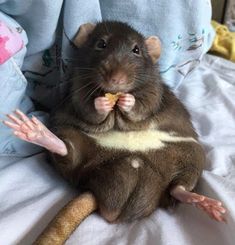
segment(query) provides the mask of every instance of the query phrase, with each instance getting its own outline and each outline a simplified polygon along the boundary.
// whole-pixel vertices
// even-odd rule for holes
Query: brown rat
[[[64,158],[54,154],[55,164],[64,177],[76,184],[80,188],[93,193],[98,201],[100,211],[106,219],[128,221],[148,215],[154,211],[158,205],[169,203],[172,199],[167,190],[174,184],[183,184],[189,191],[194,188],[202,170],[204,162],[204,153],[197,141],[197,137],[191,124],[189,115],[183,106],[162,81],[157,67],[148,51],[148,47],[143,36],[125,24],[117,22],[103,22],[96,25],[84,42],[80,44],[76,53],[78,57],[85,57],[78,60],[74,72],[74,78],[70,100],[59,108],[52,120],[54,131],[59,138],[68,142],[67,147],[71,153]],[[135,103],[131,110],[125,110],[117,104],[112,108],[107,106],[107,111],[98,111],[95,105],[97,98],[102,98],[106,92],[129,94],[134,97]],[[142,147],[131,149],[121,144],[128,144],[128,138],[141,141]],[[115,138],[121,138],[119,143],[102,146],[103,141],[111,141],[115,142]],[[153,136],[160,142],[151,142],[155,147],[147,146]],[[84,132],[76,132],[76,128],[80,129]],[[78,35],[75,41],[80,40]],[[129,144],[135,144],[131,140]]]
[[[176,199],[188,203],[195,203],[197,207],[205,210],[210,216],[220,221],[224,220],[223,214],[225,210],[218,201],[191,192],[196,185],[205,163],[205,154],[197,139],[197,135],[193,128],[189,114],[182,104],[162,81],[156,62],[160,54],[160,43],[157,37],[144,38],[142,35],[126,24],[119,22],[106,21],[96,24],[86,24],[82,25],[74,41],[77,46],[76,55],[78,59],[74,65],[73,74],[74,79],[71,87],[69,96],[55,112],[51,119],[53,134],[33,118],[32,123],[38,124],[45,132],[47,143],[41,136],[34,140],[22,136],[21,138],[43,146],[53,153],[52,158],[55,166],[61,174],[83,192],[89,192],[96,202],[100,214],[110,222],[129,222],[149,215],[159,206],[166,207],[175,203]],[[114,106],[105,95],[107,93],[120,93],[117,101]],[[23,121],[26,121],[23,115],[18,112]],[[8,126],[14,128],[8,121]]]

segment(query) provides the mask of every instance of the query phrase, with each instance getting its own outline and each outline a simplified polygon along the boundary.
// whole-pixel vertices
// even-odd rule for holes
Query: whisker
[[[70,90],[68,95],[55,107],[58,108],[62,104],[67,101],[73,96],[77,93],[84,89],[93,83],[94,82],[89,82],[91,83],[86,84],[78,89]],[[90,89],[89,91],[91,91]]]
[[[73,67],[74,69],[79,70],[89,70],[93,71],[97,69],[96,68],[84,67]]]
[[[80,79],[84,80],[85,79],[89,79],[93,78],[93,75],[89,74],[79,74],[76,76],[74,76],[67,80],[66,79],[67,82],[72,81],[76,79]]]
[[[144,77],[142,78],[138,76],[139,77],[135,76],[134,77],[135,81],[138,81],[144,83],[149,82],[149,80],[148,79]]]
[[[92,82],[90,82],[77,89],[70,91],[73,92],[78,92],[92,84],[94,83]]]
[[[95,85],[90,88],[89,89],[88,93],[87,91],[85,95],[83,95],[83,99],[88,96],[88,95],[93,89],[97,87],[97,85]]]
[[[136,70],[138,75],[149,77],[150,77],[154,78],[155,76],[155,74],[151,74],[144,72],[143,72]]]
[[[108,34],[110,34],[109,30],[108,30],[106,22],[104,22],[104,25],[106,30]]]
[[[155,81],[156,77],[151,75],[147,75],[143,73],[143,74],[138,73],[135,77],[140,79],[143,80],[150,80],[148,79],[153,80],[154,79]]]
[[[91,96],[95,91],[98,91],[96,90],[100,88],[100,85],[99,84],[97,85],[93,88],[91,89],[94,89],[92,92],[87,95],[87,97],[84,102],[87,102]],[[91,91],[90,89],[89,93]]]
[[[135,78],[141,81],[146,81],[146,82],[151,80],[152,82],[153,78],[151,77],[147,77],[143,76],[143,77],[138,76]]]
[[[79,75],[73,77],[69,80],[77,80],[75,79],[81,80],[90,79],[94,80],[92,78],[94,77],[92,75],[88,75],[84,74],[84,75],[79,74]]]
[[[59,59],[68,60],[78,60],[80,59],[76,57],[76,58],[62,56],[50,55],[44,55],[49,58],[54,58],[58,59],[59,57]]]

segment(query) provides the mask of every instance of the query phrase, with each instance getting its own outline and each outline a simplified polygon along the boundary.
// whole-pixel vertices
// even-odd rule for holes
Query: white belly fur
[[[166,146],[165,142],[198,142],[194,138],[190,137],[182,137],[178,136],[173,132],[167,132],[156,130],[148,130],[144,131],[132,131],[128,132],[112,131],[104,133],[96,134],[89,134],[89,136],[96,140],[96,143],[103,147],[122,150],[127,150],[132,152],[139,151],[145,151],[153,149],[160,149]]]

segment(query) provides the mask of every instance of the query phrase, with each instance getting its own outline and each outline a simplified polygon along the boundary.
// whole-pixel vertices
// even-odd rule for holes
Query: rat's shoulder
[[[170,113],[172,113],[175,115],[181,115],[187,118],[190,118],[190,115],[184,104],[181,101],[170,88],[166,84],[162,84],[163,91],[162,94],[160,111],[163,112],[172,114]]]
[[[167,85],[163,85],[163,92],[162,94],[161,105],[158,111],[155,115],[155,121],[157,124],[159,129],[162,130],[168,131],[172,131],[176,132],[182,136],[191,136],[196,138],[198,136],[197,135],[193,127],[190,114],[186,108],[183,104],[176,96]]]

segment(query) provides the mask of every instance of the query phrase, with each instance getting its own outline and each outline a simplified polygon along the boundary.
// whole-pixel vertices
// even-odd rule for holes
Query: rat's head
[[[107,21],[96,24],[87,23],[81,26],[74,40],[75,45],[78,47],[78,70],[81,78],[85,77],[88,78],[88,82],[95,82],[103,91],[112,93],[121,92],[128,92],[148,82],[156,80],[154,66],[160,54],[160,42],[158,38],[154,36],[144,38],[142,35],[126,24],[119,22]]]

